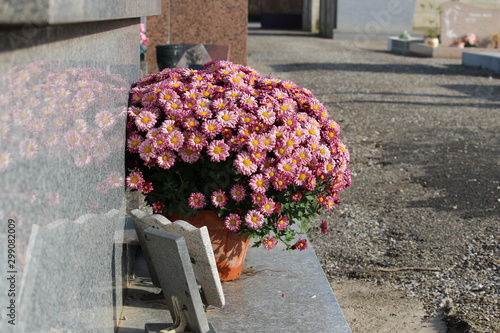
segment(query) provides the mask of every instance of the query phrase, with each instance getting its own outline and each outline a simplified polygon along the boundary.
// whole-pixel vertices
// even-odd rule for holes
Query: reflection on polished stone
[[[114,234],[123,234],[124,218],[124,148],[128,92],[139,68],[128,55],[134,53],[129,46],[112,45],[104,39],[112,40],[117,37],[132,39],[136,34],[135,21],[114,23],[117,29],[98,42],[94,36],[88,38],[101,48],[108,48],[108,54],[99,49],[88,50],[96,56],[77,54],[82,40],[53,42],[26,49],[0,53],[0,168],[0,261],[7,264],[8,221],[15,221],[15,261],[11,269],[15,287],[12,296],[0,298],[0,307],[4,310],[11,301],[15,303],[15,326],[8,323],[7,311],[0,311],[0,332],[112,332],[122,303],[122,240]],[[7,279],[1,274],[0,290],[9,290]],[[40,31],[46,39],[50,40],[50,31]],[[120,59],[115,58],[120,49],[123,55]],[[104,29],[94,24],[94,30]]]

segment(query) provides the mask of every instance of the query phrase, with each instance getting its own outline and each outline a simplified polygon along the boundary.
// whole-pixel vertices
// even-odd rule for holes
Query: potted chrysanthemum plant
[[[271,249],[279,242],[284,242],[286,249],[304,250],[308,243],[300,236],[311,227],[308,223],[323,210],[330,211],[339,203],[338,192],[350,185],[349,152],[339,138],[340,126],[329,117],[329,112],[308,89],[302,88],[290,81],[260,75],[253,69],[226,61],[205,63],[203,70],[180,68],[166,69],[156,74],[146,76],[135,84],[131,91],[127,130],[128,176],[126,181],[129,188],[143,192],[146,202],[157,212],[173,218],[180,218],[199,226],[207,224],[211,238],[218,232],[236,236],[243,240],[243,245],[222,245],[213,239],[216,259],[227,259],[227,254],[217,254],[220,249],[246,252],[249,237],[256,245]],[[220,264],[219,272],[227,270]]]

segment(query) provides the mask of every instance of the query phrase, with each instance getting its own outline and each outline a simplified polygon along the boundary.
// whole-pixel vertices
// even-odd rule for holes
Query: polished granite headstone
[[[0,311],[0,333],[62,332],[113,332],[121,311],[124,267],[123,243],[124,227],[124,156],[126,113],[130,86],[139,78],[139,17],[157,14],[160,8],[159,1],[149,0],[139,3],[118,3],[106,0],[59,1],[39,0],[4,0],[0,6],[0,185],[0,263],[7,265],[8,232],[15,232],[15,260],[7,273],[2,266],[0,290],[5,291],[12,285],[13,293],[0,296],[0,309],[15,303],[14,325],[8,322],[7,311]],[[11,220],[15,228],[8,228]],[[13,275],[12,283],[6,279]]]

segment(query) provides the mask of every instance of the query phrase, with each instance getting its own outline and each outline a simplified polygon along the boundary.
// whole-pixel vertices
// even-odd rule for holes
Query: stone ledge
[[[468,52],[463,52],[462,57],[462,65],[467,66],[474,67],[478,67],[494,71],[500,74],[500,49],[496,52],[478,52],[474,53]]]
[[[249,248],[243,273],[238,280],[222,283],[227,305],[220,309],[209,309],[206,314],[208,320],[214,327],[218,333],[249,332],[291,332],[296,331],[349,333],[351,332],[337,301],[312,248],[291,254],[284,250],[284,245],[269,251],[262,248]],[[122,317],[127,319],[121,321],[118,333],[143,333],[145,323],[160,323],[171,322],[168,309],[163,301],[144,302],[139,299],[146,293],[159,291],[150,281],[144,261],[139,256],[136,265],[136,277],[130,284],[127,302],[123,310]]]
[[[101,0],[84,0],[80,1],[68,0],[60,0],[56,1],[48,0],[7,0],[2,2],[0,13],[0,24],[13,24],[17,25],[21,24],[42,25],[74,23],[130,18],[157,15],[161,13],[161,0],[125,1]]]
[[[411,43],[409,49],[412,54],[421,56],[425,57],[444,58],[460,59],[462,57],[462,53],[467,52],[471,53],[486,52],[494,52],[494,49],[471,47],[467,48],[449,47],[444,46],[434,47],[427,45],[424,43]]]

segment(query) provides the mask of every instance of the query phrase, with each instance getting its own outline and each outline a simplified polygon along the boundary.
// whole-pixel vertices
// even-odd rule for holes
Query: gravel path
[[[341,138],[351,150],[353,186],[341,194],[342,204],[327,219],[331,228],[326,236],[313,231],[310,237],[324,270],[332,284],[352,279],[362,280],[401,291],[405,298],[419,300],[430,318],[441,313],[445,318],[450,332],[500,332],[500,181],[499,177],[500,89],[500,75],[481,70],[461,67],[460,60],[407,57],[386,53],[384,42],[358,44],[316,37],[306,33],[271,31],[249,28],[249,65],[262,74],[290,80],[310,89],[329,109],[333,118],[342,125]]]

